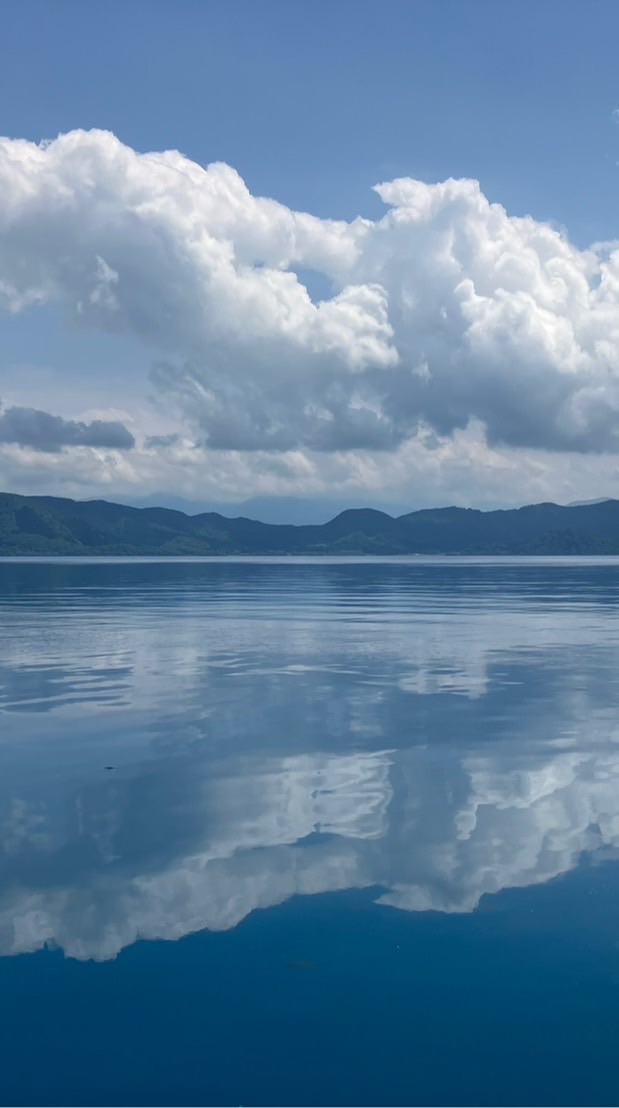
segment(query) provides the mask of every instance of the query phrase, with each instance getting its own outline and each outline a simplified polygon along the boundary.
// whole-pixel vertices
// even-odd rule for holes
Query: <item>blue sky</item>
[[[0,81],[5,133],[38,141],[78,127],[108,129],[139,151],[177,148],[201,165],[219,159],[236,167],[255,194],[273,196],[292,207],[341,218],[378,213],[369,189],[380,179],[409,175],[431,181],[467,175],[479,179],[488,197],[505,205],[510,212],[561,221],[579,245],[616,236],[618,136],[610,116],[619,99],[615,49],[619,36],[619,9],[614,0],[538,0],[534,4],[467,0],[213,0],[173,4],[157,0],[109,0],[108,4],[21,0],[5,4]]]
[[[200,167],[221,161],[237,170],[253,197],[266,197],[322,220],[353,221],[359,214],[378,226],[387,207],[371,187],[400,177],[434,185],[451,178],[472,178],[510,217],[527,216],[565,230],[574,249],[618,238],[619,125],[612,112],[619,106],[619,6],[613,0],[543,0],[531,5],[476,0],[210,0],[208,2],[6,3],[0,49],[2,129],[8,139],[34,143],[79,129],[111,131],[125,147],[138,153],[176,150]],[[480,354],[470,350],[472,334],[453,331],[453,342],[437,352],[431,320],[409,319],[405,335],[395,305],[403,287],[438,285],[436,312],[445,311],[447,293],[439,282],[433,244],[448,218],[459,233],[476,202],[453,197],[383,280],[392,344],[402,367],[408,356],[437,388],[430,401],[410,397],[407,430],[394,425],[403,376],[377,386],[370,354],[364,370],[371,385],[344,387],[331,366],[306,360],[305,348],[289,372],[299,374],[291,396],[284,377],[264,379],[248,355],[195,341],[173,340],[141,317],[120,325],[77,317],[75,284],[49,277],[53,289],[0,315],[0,394],[5,406],[4,440],[10,440],[16,420],[5,417],[14,406],[53,413],[66,421],[130,424],[138,445],[133,452],[68,444],[60,452],[34,449],[32,443],[3,441],[0,415],[0,484],[19,490],[127,497],[144,490],[196,499],[242,499],[243,494],[330,495],[421,502],[511,503],[523,498],[524,483],[537,495],[561,499],[618,491],[614,441],[614,345],[618,340],[609,323],[594,339],[578,313],[578,353],[567,354],[558,339],[549,363],[521,343],[492,402],[493,380],[476,376]],[[174,423],[169,371],[166,400],[152,363],[191,355],[193,382],[215,392],[218,426],[229,415],[230,383],[240,396],[247,387],[257,393],[252,410],[217,444],[213,414],[192,421],[192,402],[181,403]],[[313,300],[336,295],[346,284],[381,285],[375,244],[360,267],[340,269],[279,258],[275,267],[297,273]],[[530,413],[519,409],[513,394],[539,380],[548,405],[564,406],[547,441]],[[305,373],[311,405],[320,406],[320,387],[338,398],[323,416],[336,429],[319,438],[299,420]],[[59,233],[44,249],[45,267],[60,266],[73,250],[73,272],[86,265],[83,234],[65,246]],[[343,387],[348,411],[379,404],[381,429],[364,437],[348,418],[338,431]],[[457,362],[458,414],[439,409],[438,387],[449,398],[452,385],[440,378],[447,360]],[[274,403],[282,412],[274,423],[300,422],[297,434],[273,438],[273,448],[260,432]],[[11,256],[33,227],[32,209],[4,231],[3,249]],[[109,226],[102,226],[97,252],[89,243],[90,263],[102,257],[121,292],[126,276],[105,254]],[[478,295],[483,247],[475,246],[475,261],[459,256],[463,276],[470,269]],[[140,450],[148,436],[176,435],[175,447]],[[565,393],[564,382],[577,366],[588,375],[577,393]],[[418,269],[415,252],[429,244],[434,258],[432,271]],[[532,295],[541,312],[548,310],[544,291],[509,288],[510,295]],[[161,304],[178,275],[162,274]],[[187,376],[176,370],[176,395],[187,394]],[[467,357],[452,358],[460,340],[467,343]],[[31,291],[44,263],[34,258]],[[129,268],[134,284],[141,279],[138,265]],[[63,174],[74,173],[75,162],[63,162]]]

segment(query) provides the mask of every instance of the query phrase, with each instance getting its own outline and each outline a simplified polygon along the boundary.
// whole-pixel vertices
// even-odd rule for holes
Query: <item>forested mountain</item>
[[[191,516],[165,508],[133,508],[103,501],[76,501],[68,499],[0,494],[0,555],[91,555],[360,554],[596,554],[619,553],[619,500],[565,507],[546,502],[517,509],[485,512],[454,507],[416,511],[396,518],[372,509],[347,510],[321,526],[270,525],[244,518],[229,519],[214,512]]]

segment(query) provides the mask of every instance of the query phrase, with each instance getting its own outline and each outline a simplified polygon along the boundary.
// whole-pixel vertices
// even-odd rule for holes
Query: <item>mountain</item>
[[[586,500],[579,500],[570,502],[566,505],[569,507],[579,507],[603,503],[612,498],[604,497],[592,499]]]
[[[454,507],[422,510],[395,517],[374,509],[347,509],[323,525],[272,525],[241,517],[229,519],[214,511],[191,516],[169,508],[135,508],[99,500],[85,502],[53,497],[29,497],[0,493],[0,555],[180,555],[391,554],[619,554],[619,501],[611,500],[581,506],[565,507],[547,502],[511,510],[484,511]]]
[[[348,507],[377,507],[391,515],[399,515],[407,511],[407,506],[394,503],[346,503],[335,499],[283,496],[258,496],[239,502],[209,502],[188,500],[177,496],[163,494],[159,497],[153,493],[149,497],[132,499],[128,504],[135,507],[168,507],[189,515],[216,513],[229,518],[246,517],[260,522],[273,524],[316,525],[325,523]]]

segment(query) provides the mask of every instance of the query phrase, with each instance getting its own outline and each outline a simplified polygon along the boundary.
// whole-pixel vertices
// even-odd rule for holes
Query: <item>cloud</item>
[[[70,420],[33,408],[15,406],[0,410],[0,443],[15,444],[46,453],[56,453],[67,447],[85,446],[123,450],[129,450],[135,446],[135,438],[122,422],[95,420],[88,422]]]
[[[47,455],[29,448],[0,444],[0,487],[25,494],[41,494],[140,502],[148,495],[157,503],[172,503],[171,496],[196,500],[196,488],[205,502],[241,502],[251,495],[339,498],[343,503],[393,501],[411,508],[451,504],[492,508],[554,500],[561,503],[603,495],[615,496],[619,479],[619,456],[555,454],[537,450],[522,451],[501,447],[488,447],[481,426],[472,424],[465,430],[440,438],[425,430],[393,451],[312,452],[299,450],[282,453],[217,451],[198,446],[191,439],[181,435],[173,444],[122,451],[72,450]],[[139,443],[143,441],[144,425],[140,423]]]
[[[182,445],[182,437],[177,433],[169,433],[165,434],[158,434],[147,436],[144,442],[145,448],[149,450],[168,449]]]
[[[433,185],[407,178],[379,184],[376,191],[387,207],[382,219],[328,220],[292,210],[274,200],[253,196],[233,168],[216,162],[205,169],[176,152],[139,154],[105,131],[75,131],[40,145],[7,138],[0,143],[0,302],[13,313],[35,303],[60,302],[80,324],[134,337],[152,350],[154,380],[167,407],[191,426],[198,442],[220,451],[394,451],[427,427],[446,437],[474,422],[482,426],[489,445],[589,453],[619,451],[619,248],[615,242],[580,250],[556,226],[514,216],[487,200],[475,180],[451,180]],[[316,273],[332,293],[315,303],[298,274]]]

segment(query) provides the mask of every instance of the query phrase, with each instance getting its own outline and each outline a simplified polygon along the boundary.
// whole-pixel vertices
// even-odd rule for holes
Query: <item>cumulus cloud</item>
[[[46,453],[56,453],[67,447],[83,446],[125,450],[134,448],[135,438],[122,422],[97,420],[86,422],[70,420],[33,408],[14,406],[0,410],[0,443],[13,444]]]
[[[176,152],[139,154],[105,131],[75,131],[40,145],[7,138],[0,143],[0,301],[12,313],[35,303],[60,302],[80,323],[137,337],[153,351],[153,378],[168,404],[194,427],[198,440],[220,450],[389,451],[414,438],[423,425],[446,437],[474,421],[484,427],[489,444],[577,452],[616,452],[619,446],[619,246],[614,242],[580,250],[557,227],[508,214],[499,204],[490,203],[474,180],[449,180],[435,185],[405,178],[376,186],[387,210],[380,220],[330,221],[292,210],[274,200],[253,196],[233,168],[217,163],[204,168]],[[317,273],[332,295],[315,303],[298,274]]]

